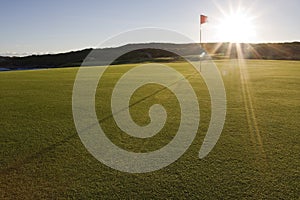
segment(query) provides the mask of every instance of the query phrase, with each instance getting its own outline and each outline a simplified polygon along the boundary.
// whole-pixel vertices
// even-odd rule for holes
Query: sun
[[[247,16],[247,14],[240,12],[235,12],[237,13],[232,13],[229,15],[224,16],[223,18],[219,20],[219,25],[217,25],[217,36],[219,40],[223,42],[240,43],[248,43],[255,40],[256,32],[255,27],[253,22],[253,18]]]

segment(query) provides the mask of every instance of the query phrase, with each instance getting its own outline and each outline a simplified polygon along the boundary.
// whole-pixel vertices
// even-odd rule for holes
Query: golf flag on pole
[[[207,19],[208,17],[204,15],[200,15],[200,24],[203,24],[207,22]]]
[[[201,38],[202,40],[202,30],[201,25],[207,22],[207,18],[209,18],[205,15],[202,15],[201,13],[200,18],[200,35],[199,33],[200,39],[200,46],[202,46],[201,43],[202,43]],[[200,52],[200,57],[199,62],[200,60],[200,65],[199,67],[201,73],[202,67],[202,59],[201,57],[205,54],[205,50],[204,52],[203,47],[200,48],[202,48],[202,52]]]

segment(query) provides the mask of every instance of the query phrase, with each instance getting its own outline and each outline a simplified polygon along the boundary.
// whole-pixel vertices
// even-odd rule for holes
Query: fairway
[[[244,60],[216,60],[215,63],[219,69],[224,82],[227,99],[227,114],[223,131],[217,144],[207,157],[199,159],[198,155],[209,124],[211,111],[209,94],[204,81],[199,76],[189,76],[195,72],[187,63],[163,63],[172,67],[187,77],[198,97],[200,112],[200,125],[195,139],[190,147],[177,161],[166,167],[157,171],[141,174],[133,174],[117,171],[108,167],[97,160],[87,151],[77,134],[72,115],[72,90],[78,68],[68,68],[37,70],[0,72],[0,135],[1,139],[0,182],[0,199],[42,199],[46,198],[57,199],[138,199],[145,198],[168,199],[281,199],[299,199],[300,189],[300,132],[299,117],[300,109],[300,61]],[[173,93],[156,84],[149,84],[136,90],[131,100],[130,114],[137,124],[144,125],[149,123],[148,111],[150,106],[158,103],[164,106],[168,114],[167,122],[159,134],[147,139],[138,139],[125,134],[119,129],[111,116],[110,97],[115,84],[124,73],[138,64],[112,66],[107,70],[98,86],[96,96],[96,109],[99,122],[110,140],[121,148],[134,152],[148,152],[161,148],[170,142],[176,133],[180,119],[180,108],[177,100]]]

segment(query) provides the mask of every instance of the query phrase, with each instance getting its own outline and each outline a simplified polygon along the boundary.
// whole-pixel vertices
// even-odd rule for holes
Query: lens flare
[[[255,40],[256,33],[255,29],[256,29],[253,22],[253,18],[249,16],[245,13],[238,11],[239,12],[232,13],[228,15],[225,15],[220,21],[218,26],[217,27],[217,38],[223,42],[240,43],[248,43]]]

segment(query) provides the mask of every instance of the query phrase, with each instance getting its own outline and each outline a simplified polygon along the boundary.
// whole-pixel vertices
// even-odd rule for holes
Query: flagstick
[[[200,41],[200,48],[202,49],[201,41],[202,37],[202,33],[201,22],[200,23],[200,34],[199,35],[200,39],[199,37]],[[199,59],[200,65],[200,69],[199,67],[200,73],[201,71],[202,65],[201,67],[202,63],[201,56],[201,51],[200,54]]]

